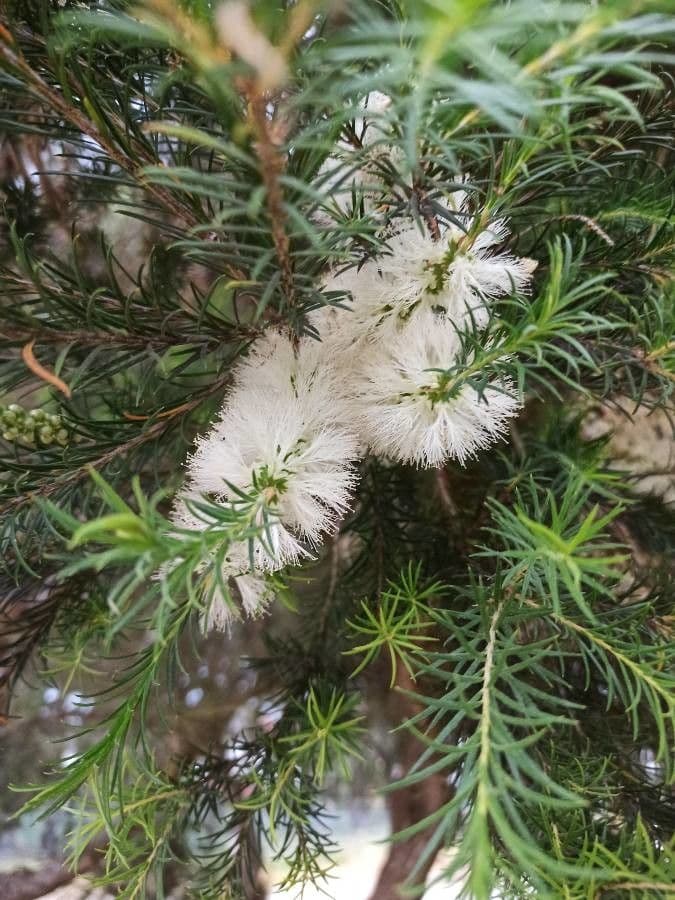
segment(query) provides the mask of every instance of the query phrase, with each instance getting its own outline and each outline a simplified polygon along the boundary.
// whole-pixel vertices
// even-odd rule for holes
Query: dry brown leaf
[[[71,391],[67,384],[54,373],[40,364],[34,355],[33,348],[35,342],[34,338],[22,348],[21,355],[23,360],[28,368],[39,378],[55,387],[69,399],[71,396]]]
[[[127,420],[134,421],[146,421],[152,418],[161,419],[171,417],[180,413],[190,408],[193,402],[189,401],[173,408],[151,415],[134,414],[127,411],[123,411],[123,415]]]

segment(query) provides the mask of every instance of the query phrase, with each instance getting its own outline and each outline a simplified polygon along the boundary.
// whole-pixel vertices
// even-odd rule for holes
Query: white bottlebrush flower
[[[229,588],[226,596],[218,583],[214,583],[208,599],[208,606],[202,621],[205,632],[213,629],[226,630],[237,616],[237,602],[241,604],[246,615],[254,617],[262,613],[272,598],[272,590],[264,575],[251,569],[248,547],[246,542],[235,542],[228,549],[223,560],[220,575]],[[179,496],[172,512],[172,520],[178,527],[194,531],[201,531],[208,527],[210,521],[206,513],[197,514],[190,505],[190,501],[198,502],[202,499],[197,493],[188,489]],[[202,569],[208,564],[204,562]]]
[[[326,290],[351,293],[353,317],[349,325],[352,331],[373,336],[381,328],[400,328],[415,311],[422,309],[434,310],[456,325],[472,325],[478,329],[485,328],[489,318],[489,302],[512,291],[526,289],[532,274],[534,262],[495,248],[509,235],[505,220],[497,220],[473,235],[474,220],[467,210],[467,199],[464,191],[457,191],[450,197],[450,207],[467,230],[454,223],[439,223],[440,237],[435,240],[426,227],[416,222],[402,225],[387,238],[384,252],[360,265],[330,276],[325,281]]]
[[[311,338],[302,339],[296,343],[286,334],[271,330],[253,344],[247,357],[239,361],[233,372],[233,387],[224,410],[238,402],[239,394],[244,393],[244,404],[251,391],[280,394],[299,410],[308,427],[322,427],[328,420],[333,425],[341,424],[345,414],[346,387],[338,360],[326,355],[325,349],[320,342]]]
[[[224,570],[223,575],[227,580],[229,585],[229,596],[225,596],[217,585],[213,591],[209,599],[207,608],[202,618],[201,623],[204,632],[215,630],[225,631],[230,629],[232,622],[239,617],[233,603],[240,602],[247,616],[254,618],[262,614],[265,610],[272,597],[270,586],[262,575],[251,572],[233,576]]]
[[[351,492],[356,479],[353,464],[357,457],[357,439],[343,426],[344,412],[340,400],[342,389],[340,376],[328,360],[321,360],[321,344],[303,340],[296,355],[290,338],[271,334],[237,370],[234,389],[226,402],[220,420],[200,442],[187,467],[191,489],[225,503],[239,502],[238,491],[258,498],[253,521],[261,527],[261,538],[255,542],[254,567],[271,571],[289,563],[296,563],[321,541],[323,533],[333,530],[341,516],[349,509]]]
[[[459,336],[442,317],[429,312],[422,312],[415,315],[403,329],[377,345],[359,371],[359,395],[355,404],[355,412],[362,435],[375,453],[403,462],[425,467],[438,467],[452,457],[462,463],[503,435],[507,423],[516,413],[520,404],[510,384],[502,380],[490,383],[480,393],[469,383],[460,384],[454,392],[443,371],[456,365],[461,346]]]
[[[343,300],[339,306],[327,305],[312,311],[308,317],[309,326],[317,333],[324,357],[334,361],[342,376],[341,384],[343,391],[346,395],[350,394],[352,376],[358,364],[358,360],[363,353],[369,352],[367,346],[369,336],[354,313],[354,303],[350,300]]]
[[[231,545],[228,551],[223,572],[228,576],[232,587],[233,600],[240,602],[246,615],[250,617],[255,617],[261,614],[272,599],[272,589],[264,574],[251,568],[248,546],[246,542],[238,542]],[[223,605],[226,609],[230,609],[230,604],[215,591],[211,605],[210,616],[218,615],[218,606]]]

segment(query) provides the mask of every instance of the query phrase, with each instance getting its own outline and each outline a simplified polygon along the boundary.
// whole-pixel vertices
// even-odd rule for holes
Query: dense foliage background
[[[207,0],[7,1],[1,17],[0,456],[2,771],[7,783],[37,782],[20,821],[47,816],[58,858],[66,830],[71,861],[120,897],[163,896],[179,888],[197,897],[263,896],[262,861],[281,857],[286,886],[322,881],[335,850],[325,806],[335,797],[386,786],[393,839],[373,897],[398,897],[397,884],[422,885],[441,847],[447,847],[442,876],[470,896],[608,898],[673,896],[673,517],[672,392],[675,379],[673,10],[669,0],[590,3],[466,0],[212,3]],[[194,439],[209,428],[226,396],[236,360],[273,327],[312,338],[311,313],[349,301],[326,288],[326,273],[386,254],[386,229],[411,216],[431,232],[451,216],[446,197],[461,176],[482,222],[509,219],[508,249],[537,263],[532,291],[496,299],[485,334],[466,336],[472,379],[506,375],[524,392],[524,407],[505,440],[466,463],[422,470],[367,456],[353,510],[311,563],[274,574],[275,601],[264,617],[236,620],[226,632],[201,634],[210,583],[230,542],[251,534],[246,505],[213,507],[205,530],[177,536],[169,518]],[[67,877],[58,864],[43,884],[27,871],[5,876],[11,898],[35,896]],[[376,217],[353,176],[376,170],[381,201]],[[3,813],[16,813],[27,795],[6,792]],[[389,100],[369,113],[367,99],[376,90]],[[364,118],[382,136],[364,141]]]

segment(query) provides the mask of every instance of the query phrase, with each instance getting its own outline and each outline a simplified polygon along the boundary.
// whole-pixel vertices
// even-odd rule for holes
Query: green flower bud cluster
[[[65,446],[69,443],[69,432],[63,425],[60,415],[47,413],[41,409],[34,409],[26,410],[18,404],[13,403],[6,406],[0,404],[0,434],[3,440],[10,442],[16,442],[31,447],[56,445]]]

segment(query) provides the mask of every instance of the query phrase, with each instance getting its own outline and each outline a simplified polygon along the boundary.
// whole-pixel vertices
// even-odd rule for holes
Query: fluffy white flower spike
[[[369,260],[359,267],[352,268],[327,280],[326,286],[329,290],[350,292],[354,299],[352,329],[377,338],[376,331],[382,328],[399,329],[416,310],[432,310],[444,316],[454,325],[473,325],[479,329],[487,325],[489,318],[488,302],[513,291],[525,289],[532,275],[532,262],[494,248],[509,234],[505,224],[501,219],[471,238],[454,223],[440,226],[440,238],[436,241],[421,225],[414,222],[400,228],[387,239],[387,250],[383,255]],[[466,216],[467,230],[471,225],[471,218]]]
[[[341,425],[346,413],[345,404],[348,390],[345,384],[339,360],[327,356],[320,342],[307,338],[295,343],[289,336],[277,331],[269,331],[254,343],[247,357],[239,362],[233,374],[234,386],[224,410],[238,402],[245,402],[253,391],[275,394],[287,399],[288,404],[296,407],[309,428],[316,427],[321,428],[328,422],[334,425]]]
[[[477,333],[488,324],[490,303],[496,298],[527,286],[535,265],[498,249],[508,234],[504,219],[484,225],[484,217],[469,208],[466,192],[457,185],[446,201],[457,221],[440,222],[433,236],[420,222],[409,220],[388,226],[385,252],[343,272],[328,274],[323,289],[342,305],[326,306],[309,314],[309,323],[321,339],[294,339],[273,330],[255,342],[246,358],[233,371],[233,387],[216,425],[199,443],[188,464],[188,484],[183,498],[205,495],[222,504],[251,503],[251,521],[261,532],[251,545],[234,545],[224,563],[222,574],[235,588],[242,606],[251,615],[264,608],[270,593],[264,574],[309,557],[349,508],[356,477],[354,463],[365,450],[400,462],[439,467],[452,458],[462,463],[502,436],[521,403],[509,381],[498,377],[479,387],[463,377],[457,363],[472,364],[464,358],[461,333],[472,327]],[[396,159],[379,124],[367,128],[368,111],[383,114],[390,98],[372,95],[364,102],[360,141],[395,165]],[[373,187],[363,180],[373,173],[363,168],[350,185],[373,215],[387,207],[383,180]],[[232,617],[231,606],[215,592],[207,627],[224,627]],[[173,520],[193,530],[206,526],[180,501]],[[323,173],[328,184],[336,171],[336,209],[341,210],[339,184],[343,164],[334,158]],[[340,144],[335,157],[354,149]]]
[[[375,453],[423,467],[439,467],[452,458],[462,463],[503,435],[508,421],[516,414],[520,404],[510,384],[495,381],[479,393],[471,384],[465,383],[453,391],[444,372],[455,364],[460,350],[460,339],[440,316],[427,312],[416,314],[402,330],[388,341],[381,343],[364,364],[359,374],[359,395],[354,406],[361,432]]]
[[[200,441],[188,467],[191,490],[209,494],[221,502],[237,502],[238,491],[260,497],[257,522],[263,530],[255,545],[254,558],[255,568],[272,571],[309,555],[311,549],[319,544],[323,533],[334,530],[340,517],[348,510],[355,479],[353,464],[358,455],[356,439],[342,426],[340,377],[327,360],[320,361],[320,343],[303,341],[296,356],[291,340],[278,334],[262,341],[237,372],[235,387],[215,428]]]
[[[215,585],[203,622],[204,630],[227,630],[237,615],[233,602],[239,601],[247,615],[253,617],[262,613],[272,598],[272,591],[264,576],[251,570],[247,544],[243,542],[231,545],[222,565],[221,576],[232,591],[229,597],[224,596],[219,586]],[[179,527],[194,531],[201,531],[208,527],[209,521],[205,514],[199,515],[190,507],[190,501],[199,502],[202,498],[193,491],[185,491],[177,500],[172,515],[173,522]]]
[[[213,592],[207,609],[204,615],[202,625],[204,631],[217,630],[224,631],[229,630],[233,621],[239,617],[232,605],[232,600],[239,600],[246,614],[253,618],[261,615],[272,600],[273,594],[270,586],[263,576],[250,572],[237,575],[224,571],[223,575],[233,588],[234,595],[231,599],[224,596],[217,586]]]

